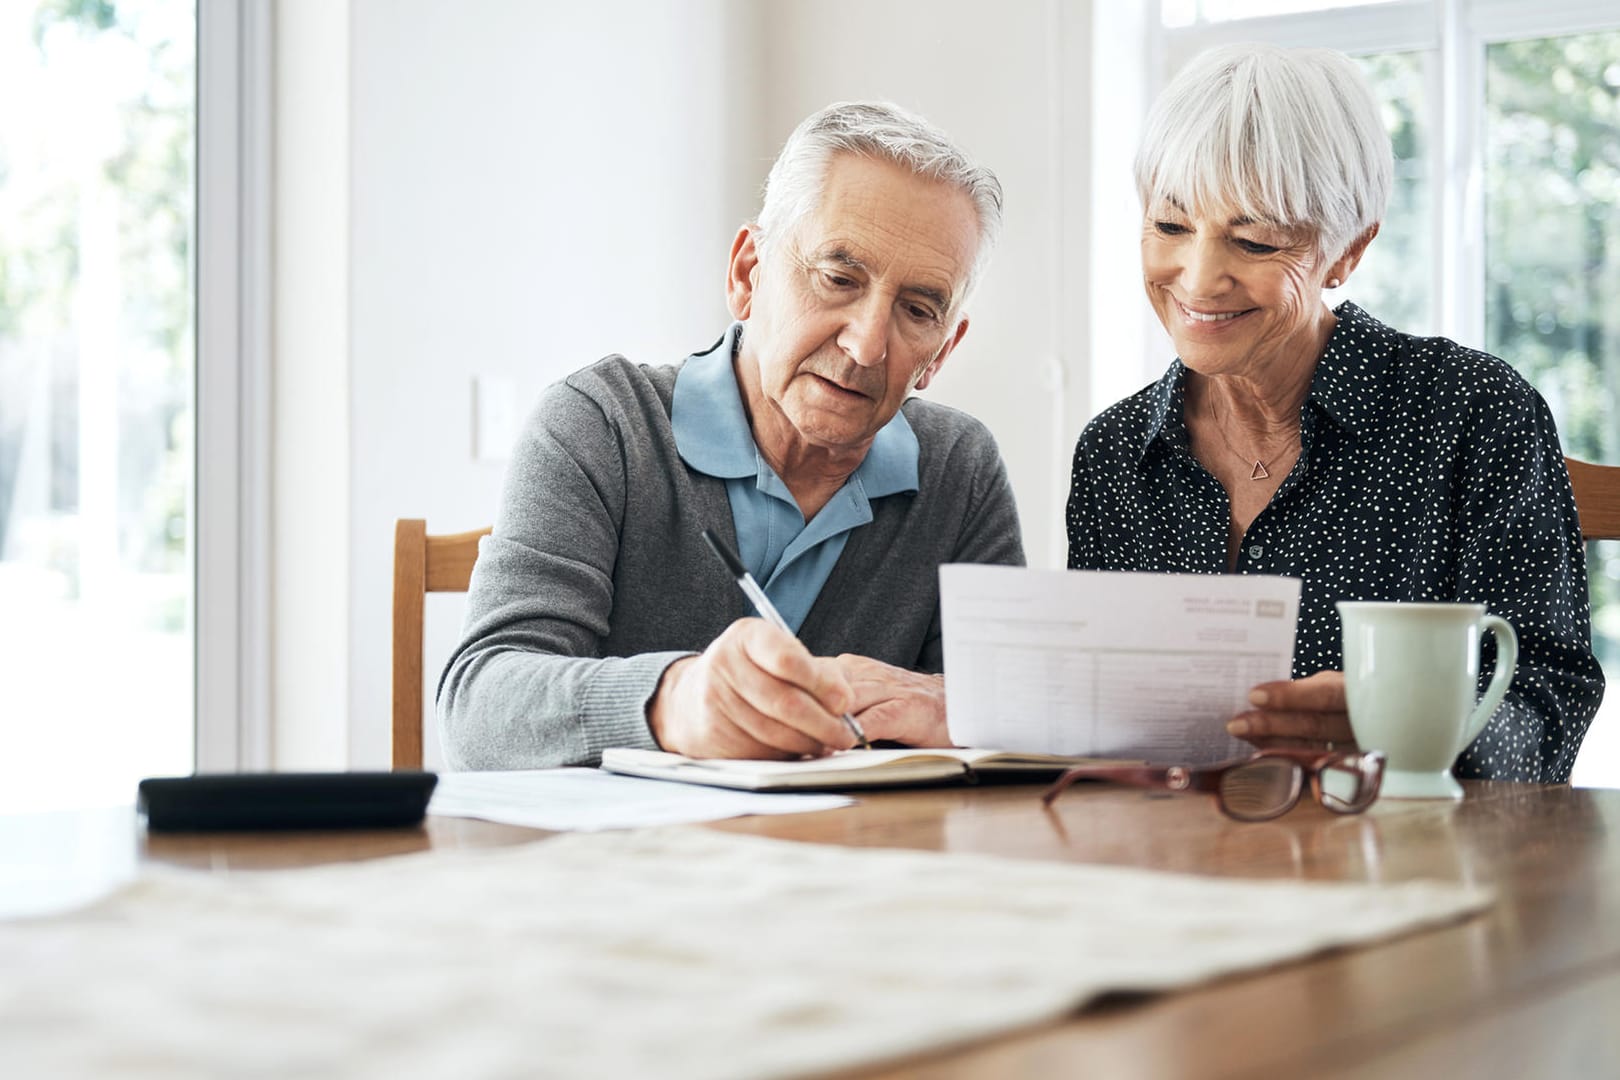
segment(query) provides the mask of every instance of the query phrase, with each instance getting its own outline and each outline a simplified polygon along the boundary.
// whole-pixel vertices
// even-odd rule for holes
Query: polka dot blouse
[[[1441,338],[1418,338],[1391,330],[1351,303],[1343,304],[1300,415],[1302,451],[1294,468],[1243,538],[1235,572],[1295,576],[1303,580],[1293,675],[1343,668],[1336,600],[1479,601],[1514,624],[1522,644],[1518,667],[1504,704],[1454,767],[1460,777],[1565,782],[1603,691],[1603,677],[1591,650],[1586,572],[1574,504],[1554,423],[1543,398],[1504,361]],[[1068,507],[1069,566],[1076,569],[1224,573],[1230,512],[1225,490],[1193,457],[1183,416],[1185,369],[1177,359],[1159,381],[1105,411],[1087,426],[1076,446]],[[1487,637],[1482,682],[1494,665],[1494,643]]]

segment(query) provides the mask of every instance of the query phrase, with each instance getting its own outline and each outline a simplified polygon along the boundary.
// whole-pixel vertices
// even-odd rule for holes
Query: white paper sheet
[[[954,564],[940,568],[948,725],[954,743],[1012,750],[1198,763],[1240,756],[1253,748],[1225,734],[1225,722],[1248,707],[1247,691],[1257,683],[1290,677],[1300,590],[1299,579],[1253,575],[1176,575],[1088,572]]]
[[[154,873],[106,902],[65,918],[0,926],[0,1075],[28,1079],[345,1077],[351,1080],[654,1077],[664,1080],[742,1080],[829,1075],[1017,1030],[1065,1014],[1110,991],[1162,991],[1455,920],[1490,903],[1487,891],[1425,881],[1380,886],[1237,881],[1023,859],[805,845],[694,828],[565,835],[512,848],[413,855],[305,870],[224,874]]]
[[[445,773],[440,776],[427,812],[432,815],[473,818],[540,829],[585,831],[701,822],[754,814],[781,814],[834,809],[854,804],[854,799],[838,795],[759,794],[615,775],[595,769],[567,768],[547,770]]]

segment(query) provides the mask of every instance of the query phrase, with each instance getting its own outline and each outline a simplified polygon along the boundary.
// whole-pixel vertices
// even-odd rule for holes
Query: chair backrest
[[[1574,493],[1583,540],[1620,540],[1620,466],[1597,465],[1566,457],[1566,463]]]
[[[477,556],[479,540],[492,531],[488,528],[448,535],[429,535],[422,519],[397,519],[395,533],[392,638],[392,703],[391,764],[393,769],[421,769],[423,764],[424,605],[427,592],[466,592]]]

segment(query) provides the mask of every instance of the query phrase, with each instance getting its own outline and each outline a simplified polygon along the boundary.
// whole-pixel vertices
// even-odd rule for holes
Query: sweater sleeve
[[[656,748],[644,712],[665,670],[683,651],[604,658],[600,652],[614,604],[613,574],[626,501],[625,450],[615,426],[596,401],[564,382],[550,388],[526,425],[508,472],[493,533],[484,539],[471,581],[463,635],[441,678],[437,698],[439,729],[447,763],[455,769],[516,769],[596,764],[607,746]]]
[[[1454,476],[1453,502],[1459,538],[1456,590],[1458,600],[1481,603],[1514,626],[1521,647],[1515,675],[1501,707],[1456,764],[1459,777],[1566,783],[1585,732],[1601,700],[1605,681],[1591,648],[1586,568],[1573,497],[1552,417],[1542,398],[1525,386],[1523,394],[1477,399],[1470,446],[1463,447]],[[1488,645],[1482,661],[1481,688],[1494,670],[1495,645]]]

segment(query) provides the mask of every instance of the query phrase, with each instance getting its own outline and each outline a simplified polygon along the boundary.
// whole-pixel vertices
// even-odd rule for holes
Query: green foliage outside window
[[[1508,360],[1538,387],[1555,413],[1566,454],[1590,461],[1620,463],[1620,32],[1506,42],[1487,49],[1485,349]],[[1610,672],[1620,670],[1620,554],[1607,542],[1588,546],[1595,632],[1603,661]]]
[[[1409,333],[1429,334],[1437,330],[1429,269],[1434,260],[1428,139],[1424,121],[1427,99],[1423,55],[1418,53],[1387,53],[1362,58],[1363,69],[1379,97],[1385,125],[1393,142],[1395,175],[1390,200],[1383,225],[1352,280],[1352,297],[1380,321]]]

